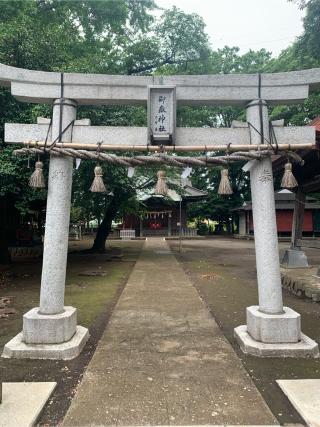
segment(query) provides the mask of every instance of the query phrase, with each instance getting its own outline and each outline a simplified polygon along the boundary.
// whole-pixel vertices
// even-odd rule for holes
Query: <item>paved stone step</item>
[[[56,382],[23,382],[21,383],[3,383],[2,396],[2,403],[0,403],[0,427],[31,427],[35,425],[36,421],[47,401],[53,392],[56,386]]]
[[[320,427],[320,379],[298,379],[296,380],[278,380],[277,383],[288,398],[297,411],[306,422],[308,426],[315,427]]]

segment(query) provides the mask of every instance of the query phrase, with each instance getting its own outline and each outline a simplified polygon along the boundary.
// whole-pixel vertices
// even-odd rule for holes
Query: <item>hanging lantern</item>
[[[155,192],[156,194],[166,196],[168,193],[168,187],[166,181],[166,176],[164,171],[158,171],[157,174],[158,180],[155,188]]]
[[[298,183],[295,178],[292,172],[292,164],[288,161],[285,165],[285,169],[284,174],[282,178],[281,185],[282,188],[294,188],[298,186]]]
[[[218,194],[221,195],[229,195],[233,193],[231,185],[229,179],[229,173],[228,169],[222,169],[221,172],[221,178],[218,190]]]
[[[106,192],[106,188],[104,183],[103,180],[103,174],[101,166],[97,165],[94,169],[94,172],[95,176],[92,184],[90,190],[91,192],[100,193],[104,193]]]
[[[35,170],[30,177],[29,182],[29,186],[33,188],[45,188],[45,181],[43,173],[43,162],[42,162],[38,160],[35,164]]]

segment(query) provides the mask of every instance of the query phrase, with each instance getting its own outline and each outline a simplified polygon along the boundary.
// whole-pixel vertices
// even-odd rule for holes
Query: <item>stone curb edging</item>
[[[315,302],[320,302],[320,278],[319,280],[312,276],[311,272],[305,279],[298,275],[296,270],[294,270],[294,276],[282,271],[281,276],[282,287],[298,297],[303,296],[311,299]]]

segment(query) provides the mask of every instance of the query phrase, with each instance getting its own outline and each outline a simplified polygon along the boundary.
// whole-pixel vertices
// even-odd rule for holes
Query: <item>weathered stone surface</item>
[[[148,95],[147,87],[151,85],[173,85],[177,87],[177,100],[179,104],[244,104],[259,97],[259,74],[221,75],[179,76],[118,76],[95,74],[64,73],[64,97],[75,100],[80,104],[146,104]],[[61,74],[55,73],[26,70],[0,64],[0,84],[4,86],[11,86],[11,93],[22,101],[31,102],[49,103],[60,97]],[[265,74],[261,74],[261,97],[271,103],[285,103],[301,101],[308,97],[308,91],[318,89],[320,80],[320,68],[296,72]]]
[[[146,145],[148,141],[148,128],[139,127],[88,126],[87,124],[75,124],[73,131],[73,141],[79,143],[97,143],[102,141],[107,144],[128,145]],[[191,145],[230,144],[236,145],[243,144],[250,144],[250,136],[247,124],[241,127],[225,128],[176,128],[176,145],[182,145],[186,146]],[[44,141],[48,132],[48,123],[32,124],[21,124],[7,123],[5,126],[5,142],[10,143],[32,140]],[[315,140],[315,128],[311,126],[306,126],[302,127],[275,127],[274,129],[278,144],[294,144],[309,143],[314,144]],[[48,140],[52,141],[51,131],[49,131]]]
[[[266,314],[260,311],[258,306],[247,307],[247,330],[251,337],[256,340],[265,343],[297,343],[301,338],[301,328],[300,315],[293,310],[287,307],[283,307],[284,314],[272,315]]]
[[[77,326],[76,332],[69,341],[59,344],[26,344],[23,340],[23,333],[21,332],[4,346],[2,357],[9,358],[15,358],[20,359],[24,358],[29,359],[41,359],[64,360],[73,359],[79,355],[87,341],[89,337],[88,329],[81,326]]]
[[[281,261],[281,265],[286,268],[304,268],[309,266],[307,257],[303,251],[296,249],[286,249]]]
[[[252,199],[252,207],[255,241],[255,245],[259,302],[260,310],[266,313],[275,314],[281,313],[283,308],[281,281],[279,262],[277,230],[275,208],[274,191],[272,167],[272,163],[270,158],[266,158],[260,161],[249,162],[250,180]],[[255,100],[247,106],[247,121],[254,125],[256,129],[260,129],[260,111],[259,106]],[[262,106],[262,118],[264,137],[269,140],[269,130],[268,111],[265,101]],[[261,137],[258,132],[252,131],[251,136],[253,145],[261,143]]]
[[[316,302],[320,301],[320,280],[317,274],[317,267],[303,268],[297,268],[291,269],[285,268],[281,268],[282,283],[282,287],[286,289],[295,295],[300,296],[304,296],[311,299]]]
[[[63,313],[51,315],[49,314],[41,314],[38,307],[32,309],[23,316],[23,341],[28,344],[57,344],[65,342],[71,339],[76,332],[77,320],[77,311],[75,307],[65,306]]]
[[[44,314],[52,314],[61,313],[64,309],[64,298],[68,243],[72,183],[73,163],[73,158],[61,157],[51,155],[50,160],[48,182],[48,191],[46,213],[46,225],[44,241],[43,264],[42,271],[40,297],[40,311]],[[53,108],[52,127],[52,137],[54,141],[57,138],[61,129],[65,129],[70,122],[76,118],[76,105],[73,101],[64,99],[63,111],[60,129],[60,108],[62,108],[58,99]],[[72,126],[61,137],[61,142],[70,142],[72,137]]]
[[[320,388],[320,379],[296,379],[294,380],[276,380],[279,386],[288,398],[297,411],[305,421],[308,426],[316,427],[320,425],[320,396],[319,392]]]
[[[320,85],[320,68],[314,68],[306,70],[286,72],[272,73],[265,73],[261,74],[261,85],[264,86],[274,86],[272,87],[287,85],[289,86],[303,84],[310,85],[312,89],[317,89]]]
[[[307,98],[309,93],[309,89],[308,85],[300,85],[298,86],[281,86],[281,88],[276,86],[264,87],[261,88],[261,98],[267,100],[270,105],[279,104],[283,103],[284,98],[289,104],[299,102],[299,100]]]
[[[3,399],[0,405],[0,427],[33,427],[44,406],[56,387],[56,382],[23,382],[21,383],[3,383]]]
[[[94,85],[94,78],[91,85],[84,85],[77,84],[73,85],[65,83],[64,88],[65,95],[71,99],[75,99],[80,105],[145,105],[147,102],[147,86],[136,86],[130,83],[126,86],[119,86],[113,83],[109,86],[101,85]],[[231,87],[228,84],[223,87],[206,85],[193,87],[187,86],[180,86],[177,78],[177,101],[179,105],[244,105],[251,100],[258,98],[258,87]],[[45,85],[44,87],[36,83],[23,83],[14,81],[11,85],[11,93],[19,100],[24,102],[43,103],[51,103],[53,99],[59,97],[60,89],[60,85]],[[287,104],[300,102],[304,100],[308,97],[308,85],[287,86],[282,91],[277,87],[262,88],[261,92],[265,99],[271,104]]]
[[[242,325],[234,328],[234,336],[240,347],[243,352],[254,356],[263,357],[281,357],[308,358],[310,357],[315,358],[319,357],[319,349],[317,343],[305,335],[301,333],[301,340],[297,343],[287,343],[283,344],[279,343],[275,343],[271,344],[267,343],[263,343],[255,340],[248,334],[246,325]]]

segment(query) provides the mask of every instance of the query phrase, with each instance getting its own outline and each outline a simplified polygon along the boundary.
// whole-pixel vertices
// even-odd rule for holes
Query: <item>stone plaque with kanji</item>
[[[149,142],[155,144],[170,144],[174,143],[176,120],[176,104],[175,87],[161,86],[150,86],[149,89],[148,106]]]

